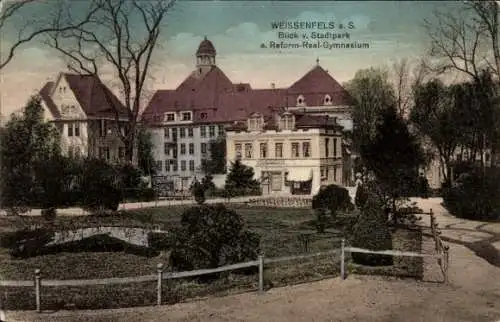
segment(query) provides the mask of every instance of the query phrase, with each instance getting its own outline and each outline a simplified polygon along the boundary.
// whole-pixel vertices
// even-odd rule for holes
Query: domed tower
[[[210,40],[209,41],[205,35],[204,39],[200,44],[197,51],[196,50],[197,66],[196,64],[197,69],[200,74],[207,72],[215,65],[215,60],[216,52],[215,48]]]

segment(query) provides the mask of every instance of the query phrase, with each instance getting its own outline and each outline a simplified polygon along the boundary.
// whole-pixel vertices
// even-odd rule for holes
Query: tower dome
[[[212,42],[205,36],[203,41],[200,44],[196,53],[196,56],[200,56],[205,55],[210,56],[214,56],[216,55],[216,51],[214,46]]]

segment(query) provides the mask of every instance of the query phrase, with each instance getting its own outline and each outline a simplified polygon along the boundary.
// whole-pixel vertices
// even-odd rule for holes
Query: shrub
[[[362,212],[354,228],[352,239],[352,245],[355,247],[363,248],[371,250],[387,250],[392,249],[392,238],[383,210],[382,202],[375,197],[374,195],[370,194],[367,201],[362,210]],[[376,266],[391,265],[393,264],[393,260],[392,256],[386,255],[356,253],[352,253],[352,258],[355,263],[363,265]]]
[[[260,247],[260,238],[257,234],[247,231],[242,217],[234,211],[226,208],[223,204],[205,205],[189,208],[182,214],[181,227],[173,230],[170,243],[172,251],[169,260],[171,265],[174,269],[182,271],[207,268],[211,268],[257,259]]]
[[[196,181],[197,182],[194,182],[192,189],[192,193],[194,197],[196,202],[201,205],[202,204],[204,203],[206,199],[205,196],[205,191],[204,187],[200,182]]]
[[[319,192],[313,197],[312,204],[312,208],[316,211],[317,219],[317,228],[318,232],[323,233],[326,226],[331,218],[335,218],[337,210],[349,210],[353,208],[348,191],[344,188],[336,185],[330,185],[321,188]]]
[[[442,192],[444,204],[449,211],[456,217],[478,220],[496,220],[500,219],[500,172],[493,168],[483,173],[479,168],[467,173],[462,174],[455,182],[453,186],[443,188]]]
[[[89,159],[84,162],[83,167],[81,184],[82,198],[82,207],[86,210],[92,211],[107,210],[112,210],[116,211],[122,198],[122,194],[118,186],[118,178],[115,169],[104,161],[96,159]]]

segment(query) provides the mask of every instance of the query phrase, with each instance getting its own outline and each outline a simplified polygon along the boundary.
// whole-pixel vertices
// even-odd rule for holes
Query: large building
[[[342,185],[343,179],[342,126],[338,125],[335,119],[325,115],[311,115],[295,112],[291,112],[283,109],[261,113],[257,112],[250,114],[246,121],[238,122],[231,127],[227,129],[227,162],[231,163],[238,159],[244,164],[253,168],[261,184],[263,195],[278,195],[282,194],[303,195],[315,194],[322,185],[335,184]]]
[[[114,94],[95,76],[60,73],[56,81],[46,83],[40,91],[41,102],[44,109],[44,119],[55,124],[61,135],[61,147],[64,154],[76,157],[97,157],[113,162],[120,162],[125,160],[125,148],[119,134],[123,134],[128,121],[126,109]]]
[[[338,123],[348,129],[352,128],[351,110],[352,98],[334,78],[316,62],[315,66],[301,78],[287,88],[276,88],[272,85],[266,89],[254,89],[247,83],[232,83],[216,63],[216,51],[211,41],[205,38],[200,44],[196,54],[196,68],[175,90],[158,90],[149,103],[143,114],[143,121],[148,127],[155,145],[154,156],[158,170],[163,182],[168,182],[176,191],[188,188],[193,178],[203,176],[203,164],[211,158],[210,149],[211,143],[219,138],[225,138],[225,129],[239,121],[245,121],[250,114],[256,112],[266,115],[271,109],[283,109],[301,114],[328,115],[337,119]]]

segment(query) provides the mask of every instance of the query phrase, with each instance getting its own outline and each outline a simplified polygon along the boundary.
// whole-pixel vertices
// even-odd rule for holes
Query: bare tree
[[[9,43],[4,39],[2,42],[2,46],[9,46],[6,48],[4,47],[5,54],[0,59],[0,70],[4,68],[14,57],[16,50],[18,50],[20,46],[29,42],[40,36],[50,32],[61,31],[66,31],[82,25],[94,12],[90,11],[87,16],[81,17],[78,23],[72,21],[71,25],[65,25],[53,26],[41,20],[33,21],[26,21],[25,17],[23,26],[18,31],[16,37],[11,44],[7,45]],[[18,0],[8,3],[5,1],[0,1],[0,34],[4,33],[6,25],[18,15],[20,14],[22,10],[28,6],[36,4],[37,0]]]
[[[116,78],[123,103],[126,109],[128,126],[124,133],[118,132],[125,146],[125,153],[128,160],[132,161],[134,157],[134,151],[137,135],[137,125],[144,93],[153,55],[167,14],[174,5],[175,0],[91,0],[86,10],[92,14],[86,23],[69,30],[52,32],[47,43],[65,57],[68,61],[68,68],[78,74],[94,76],[100,80],[107,76],[111,75]],[[61,7],[53,22],[53,26],[56,30],[62,25],[68,24],[74,18],[70,7]],[[116,102],[108,95],[106,99],[114,111],[118,123],[122,106],[117,106]]]
[[[435,11],[433,21],[424,19],[424,26],[431,40],[429,56],[437,59],[438,63],[430,67],[435,71],[440,74],[450,71],[457,71],[477,80],[482,69],[489,69],[495,77],[500,77],[500,54],[498,42],[498,16],[499,12],[498,5],[495,1],[464,1],[463,9],[455,11]]]

